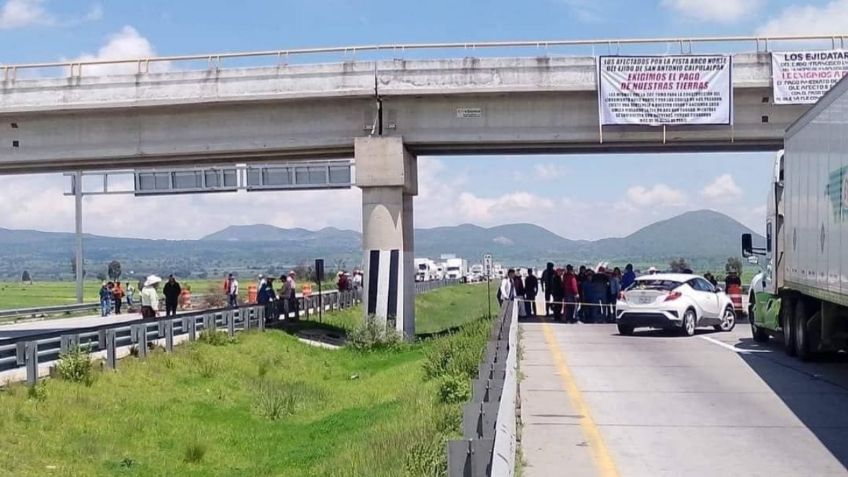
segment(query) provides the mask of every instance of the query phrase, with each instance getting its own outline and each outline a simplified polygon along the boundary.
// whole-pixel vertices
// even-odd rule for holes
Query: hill
[[[649,225],[625,237],[588,241],[569,240],[533,224],[512,224],[487,228],[469,224],[415,230],[415,255],[436,258],[441,254],[452,253],[476,263],[483,253],[492,253],[503,263],[518,265],[538,265],[547,261],[583,263],[601,260],[663,263],[671,258],[684,257],[695,263],[717,263],[739,254],[739,236],[751,230],[730,217],[714,211],[702,210],[687,213]],[[309,263],[321,256],[332,270],[337,266],[352,268],[361,262],[361,235],[357,232],[329,227],[314,232],[301,228],[289,229],[260,225],[231,226],[197,240],[147,240],[86,235],[84,242],[86,269],[92,274],[104,271],[107,263],[116,258],[127,269],[139,273],[174,273],[180,276],[216,276],[231,270],[252,273],[276,273],[302,263]],[[70,279],[74,244],[74,234],[0,229],[0,278],[18,279],[24,269],[39,279]]]

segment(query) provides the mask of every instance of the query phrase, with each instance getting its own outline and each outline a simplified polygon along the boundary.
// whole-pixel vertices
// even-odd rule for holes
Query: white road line
[[[728,349],[732,351],[740,354],[761,353],[768,353],[772,351],[768,350],[752,350],[742,349],[737,347],[713,338],[709,336],[698,336],[702,339],[718,345],[724,348]]]

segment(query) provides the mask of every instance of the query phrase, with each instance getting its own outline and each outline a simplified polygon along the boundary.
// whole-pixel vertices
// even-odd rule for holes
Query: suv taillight
[[[670,292],[666,297],[664,301],[666,302],[676,300],[676,299],[681,297],[683,295],[679,292],[673,291],[675,292]]]

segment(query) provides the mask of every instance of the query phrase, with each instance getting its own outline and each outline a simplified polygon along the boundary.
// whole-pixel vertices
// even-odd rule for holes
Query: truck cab
[[[776,152],[770,190],[766,202],[766,234],[764,247],[754,247],[752,236],[745,233],[742,238],[742,254],[753,264],[760,264],[761,271],[755,275],[750,284],[748,297],[749,301],[748,313],[754,339],[758,342],[767,342],[770,336],[783,331],[780,313],[781,307],[779,268],[783,258],[783,228],[784,150]]]

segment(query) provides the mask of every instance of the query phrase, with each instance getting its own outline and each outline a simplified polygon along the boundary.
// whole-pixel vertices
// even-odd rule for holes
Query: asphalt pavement
[[[848,354],[830,356],[808,364],[786,356],[777,342],[759,346],[751,340],[748,322],[741,322],[728,334],[705,329],[690,339],[657,331],[638,331],[631,337],[618,336],[615,325],[572,325],[525,321],[520,324],[522,352],[520,356],[523,476],[848,476]]]

